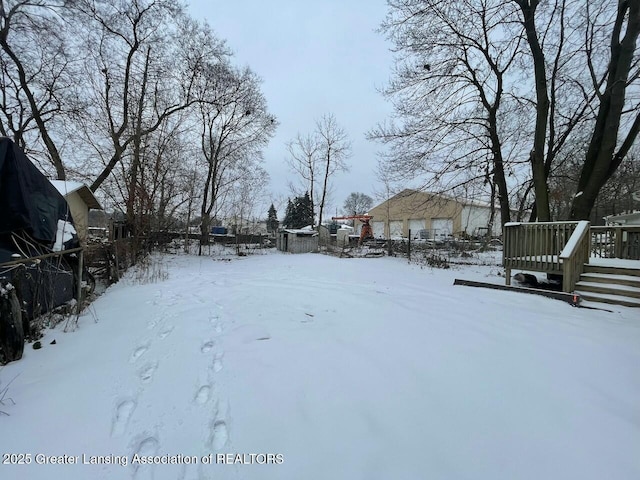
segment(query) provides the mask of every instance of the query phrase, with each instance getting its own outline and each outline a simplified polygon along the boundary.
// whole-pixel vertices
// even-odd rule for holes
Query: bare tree
[[[367,213],[371,208],[373,203],[373,199],[369,196],[363,193],[357,192],[352,192],[347,198],[344,203],[343,207],[343,211],[345,215],[358,215]]]
[[[535,0],[462,0],[454,3],[441,0],[389,0],[390,12],[382,28],[395,44],[398,55],[394,79],[385,93],[394,101],[397,119],[379,127],[369,135],[393,147],[386,155],[387,178],[404,183],[418,177],[427,176],[426,186],[435,186],[452,191],[477,183],[485,185],[487,195],[499,198],[503,224],[509,219],[508,192],[515,192],[520,217],[527,208],[530,194],[536,195],[531,219],[551,220],[548,185],[555,172],[562,172],[562,162],[571,162],[585,131],[590,131],[581,178],[571,214],[573,218],[587,217],[600,189],[628,152],[640,129],[636,83],[640,77],[636,46],[640,25],[639,0],[623,0],[615,4],[607,1],[557,0],[546,2]]]
[[[519,50],[518,29],[513,26],[513,9],[496,0],[466,0],[455,2],[436,0],[390,0],[390,12],[381,28],[394,43],[398,55],[393,80],[383,93],[394,102],[397,120],[380,125],[369,133],[369,137],[391,146],[381,167],[387,180],[405,184],[420,184],[419,188],[461,195],[469,190],[471,185],[488,186],[485,194],[499,199],[503,224],[510,220],[509,188],[506,171],[512,173],[517,167],[518,120],[515,102],[510,101],[508,72],[518,58]],[[511,41],[515,29],[516,39]]]
[[[69,97],[69,85],[72,84],[69,66],[73,52],[69,51],[62,19],[64,2],[56,0],[3,0],[0,4],[0,64],[3,72],[0,87],[2,95],[0,110],[3,116],[0,133],[12,137],[21,147],[27,147],[26,133],[36,132],[45,148],[47,158],[55,170],[58,179],[65,180],[66,174],[61,155],[51,132],[54,120],[65,113],[65,97]],[[31,144],[27,150],[34,150]]]
[[[313,215],[315,219],[315,203],[317,191],[316,185],[321,177],[320,170],[320,147],[319,140],[315,134],[311,134],[303,135],[298,133],[295,139],[287,143],[287,149],[289,153],[287,161],[291,168],[302,180],[303,185],[302,192],[307,191],[309,193],[312,204]]]
[[[346,161],[351,155],[351,143],[346,132],[338,124],[333,114],[327,114],[316,122],[316,133],[318,140],[318,144],[321,154],[321,167],[322,183],[319,207],[318,224],[322,225],[323,213],[328,196],[330,179],[337,171],[348,171]]]
[[[177,212],[181,210],[184,204],[193,201],[192,187],[193,165],[189,160],[194,154],[193,149],[190,145],[191,138],[185,132],[186,125],[178,121],[174,123],[166,122],[152,135],[146,136],[140,147],[140,158],[144,160],[140,162],[137,176],[135,198],[136,202],[132,204],[132,212],[137,219],[146,223],[147,228],[153,231],[165,231],[175,227],[178,219]]]
[[[595,123],[584,161],[571,211],[571,219],[584,219],[588,218],[600,191],[620,166],[632,147],[640,130],[640,116],[637,96],[630,96],[628,92],[637,91],[640,75],[637,40],[640,33],[640,0],[620,0],[614,14],[605,15],[615,7],[608,5],[586,3],[588,25],[586,39],[586,47],[587,63],[592,74],[594,88],[599,102]],[[606,70],[600,77],[596,71],[593,41],[601,34],[600,30],[604,20],[608,20],[610,31],[610,40]],[[604,7],[608,7],[607,12],[603,14]]]
[[[605,216],[623,213],[634,209],[633,193],[640,188],[640,148],[635,145],[616,171],[601,189],[588,219],[594,224],[599,225],[603,223]],[[556,218],[569,218],[571,209],[575,196],[582,168],[582,161],[586,152],[588,143],[581,145],[581,150],[570,159],[562,163],[549,179],[550,201],[552,215]]]
[[[227,218],[233,218],[237,234],[249,234],[254,233],[251,229],[250,223],[252,218],[256,218],[257,211],[262,202],[266,187],[269,181],[269,177],[265,170],[259,165],[254,165],[249,168],[243,168],[243,173],[240,178],[236,181],[227,200]]]
[[[201,150],[206,163],[206,175],[201,206],[201,246],[208,243],[208,238],[212,213],[221,210],[223,196],[237,182],[246,176],[246,170],[261,160],[261,150],[267,144],[277,125],[275,118],[267,110],[266,102],[259,88],[259,78],[249,69],[239,70],[226,63],[217,63],[212,65],[204,65],[198,86],[201,129]]]
[[[513,0],[519,9],[519,17],[524,29],[529,52],[524,52],[528,58],[523,63],[523,75],[533,75],[535,97],[529,98],[527,94],[522,94],[520,100],[523,111],[527,111],[533,120],[533,126],[531,134],[532,144],[529,155],[533,183],[527,188],[535,193],[535,203],[531,212],[530,220],[550,221],[552,217],[549,206],[550,202],[548,184],[554,170],[563,168],[562,163],[570,160],[578,138],[582,136],[581,129],[588,128],[596,96],[592,87],[580,45],[585,32],[582,22],[574,19],[582,17],[583,2],[571,0],[558,0],[543,7],[539,1]]]
[[[95,138],[95,130],[102,132],[102,141],[88,140],[103,161],[103,168],[97,174],[91,186],[94,191],[98,189],[123,159],[128,149],[133,148],[128,174],[127,213],[131,217],[140,162],[140,147],[144,137],[153,133],[172,115],[189,107],[195,101],[191,94],[194,72],[185,57],[193,54],[193,50],[186,52],[180,39],[193,33],[193,22],[186,21],[178,23],[183,20],[181,6],[174,0],[136,0],[119,4],[109,1],[75,0],[71,4],[80,29],[78,35],[83,37],[86,49],[93,53],[86,60],[87,94],[93,97],[93,108],[84,119],[93,129],[86,134]],[[198,50],[199,55],[222,55],[221,50]]]
[[[570,217],[575,218],[587,218],[601,188],[625,156],[637,135],[640,119],[636,114],[638,100],[627,97],[626,90],[638,77],[636,42],[640,26],[639,6],[637,1],[613,3],[599,0],[587,2],[568,0],[541,2],[537,0],[513,0],[520,10],[519,18],[524,27],[529,50],[530,61],[523,62],[525,75],[527,71],[534,77],[535,99],[529,99],[529,105],[522,108],[534,107],[532,114],[536,121],[532,136],[534,142],[529,155],[536,201],[530,219],[551,220],[553,212],[550,208],[549,187],[550,181],[556,189],[560,179],[553,179],[554,172],[566,172],[562,162],[570,162],[569,171],[575,163],[575,155],[581,155],[582,173]],[[620,127],[626,125],[626,137],[618,139]],[[586,151],[579,147],[582,142],[591,145]],[[584,139],[584,131],[590,131],[590,139]]]

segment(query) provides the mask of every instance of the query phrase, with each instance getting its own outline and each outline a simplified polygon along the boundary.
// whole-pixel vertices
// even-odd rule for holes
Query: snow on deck
[[[448,270],[421,269],[398,259],[340,259],[319,255],[270,255],[223,261],[193,257],[168,257],[168,280],[140,286],[129,278],[110,288],[80,320],[80,327],[75,333],[47,332],[41,351],[27,348],[24,359],[0,369],[0,392],[11,380],[0,413],[0,452],[32,454],[30,465],[0,465],[2,480],[25,479],[333,479],[522,479],[563,478],[630,480],[640,478],[640,419],[636,402],[640,395],[640,326],[636,310],[620,307],[615,313],[581,309],[542,297],[451,285],[456,277],[478,280],[496,279],[497,268],[475,266]],[[43,455],[78,457],[79,462],[108,458],[116,464],[59,465]],[[235,465],[205,464],[202,460],[223,453],[244,454]],[[130,464],[136,454],[157,464]],[[268,458],[284,460],[281,464],[259,465]],[[193,455],[198,464],[185,463]]]
[[[625,268],[640,269],[640,260],[634,260],[614,258],[589,257],[589,265],[602,266],[608,266],[612,267]]]

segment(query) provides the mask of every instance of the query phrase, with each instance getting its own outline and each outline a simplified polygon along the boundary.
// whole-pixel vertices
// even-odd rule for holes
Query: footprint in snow
[[[143,345],[133,350],[135,351],[131,354],[130,361],[132,363],[136,362],[148,349],[148,345]]]
[[[211,387],[207,385],[200,387],[196,393],[194,400],[197,404],[202,405],[206,403],[209,399],[211,394]]]
[[[157,454],[159,447],[159,442],[154,436],[144,438],[141,442],[139,442],[134,452],[134,453],[141,457],[147,457],[154,456]],[[134,467],[134,478],[139,478],[144,471],[148,471],[148,477],[153,479],[152,464],[136,464]]]
[[[117,405],[112,425],[112,436],[117,437],[125,433],[129,421],[137,405],[135,401],[136,400],[129,399],[122,401]]]
[[[148,320],[147,326],[148,330],[152,330],[156,328],[158,324],[158,321],[154,320],[150,320],[149,322]]]
[[[218,420],[213,422],[211,429],[211,434],[210,438],[209,443],[212,448],[216,450],[220,450],[227,444],[228,440],[228,431],[227,426],[225,421]]]
[[[216,373],[220,372],[223,368],[222,360],[223,356],[223,352],[220,352],[216,354],[213,365],[213,369]]]
[[[210,352],[213,348],[214,347],[214,343],[213,341],[209,341],[205,343],[204,343],[201,348],[201,353],[206,353]]]
[[[140,380],[145,384],[151,383],[154,374],[158,366],[157,362],[156,362],[145,365],[141,370],[139,376]]]
[[[171,334],[175,327],[174,326],[170,326],[159,333],[159,335],[158,335],[160,339],[164,339],[169,335]]]

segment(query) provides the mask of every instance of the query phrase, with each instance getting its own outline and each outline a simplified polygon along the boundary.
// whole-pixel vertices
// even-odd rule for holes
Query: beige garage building
[[[491,209],[490,204],[466,199],[458,199],[439,194],[406,189],[367,212],[373,216],[372,225],[374,236],[380,238],[408,237],[410,229],[413,238],[420,230],[427,231],[430,239],[444,239],[450,236],[458,236],[462,234],[474,235],[486,233],[490,218]],[[492,235],[498,236],[501,232],[499,207],[496,207]]]

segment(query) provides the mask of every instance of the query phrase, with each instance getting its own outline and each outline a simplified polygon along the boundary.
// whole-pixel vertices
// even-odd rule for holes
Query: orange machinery
[[[359,240],[359,245],[362,245],[363,241],[369,239],[373,239],[374,237],[370,221],[374,217],[369,215],[352,215],[349,216],[332,217],[332,220],[358,220],[363,222]]]

